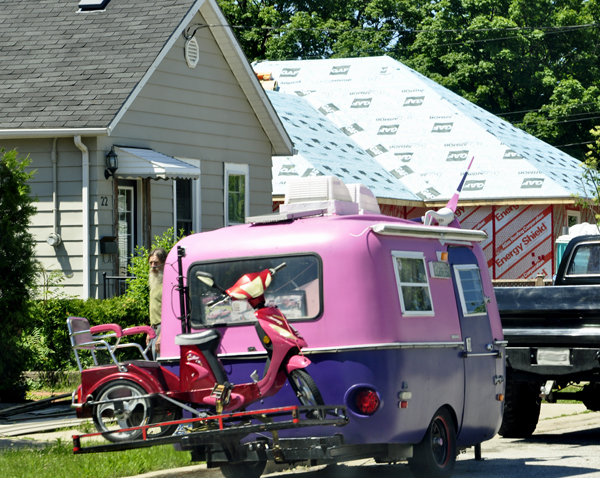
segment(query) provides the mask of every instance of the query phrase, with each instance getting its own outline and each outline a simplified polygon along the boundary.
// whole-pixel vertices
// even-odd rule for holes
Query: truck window
[[[582,244],[577,246],[573,254],[573,257],[569,265],[567,275],[596,275],[600,274],[600,247],[596,244]]]
[[[275,305],[284,313],[289,320],[300,319],[304,320],[317,318],[320,314],[322,306],[321,261],[318,256],[311,254],[300,255],[229,260],[214,262],[193,264],[190,268],[188,276],[191,306],[190,318],[192,327],[196,328],[208,326],[245,324],[255,322],[254,311],[247,301],[240,300],[236,301],[227,300],[209,309],[205,308],[206,303],[220,295],[218,291],[207,286],[196,278],[196,271],[203,271],[213,274],[216,283],[226,289],[230,287],[246,273],[257,272],[274,267],[285,261],[286,267],[278,272],[265,295],[267,305]]]
[[[479,268],[475,265],[455,265],[455,275],[457,279],[457,285],[459,292],[463,313],[464,316],[485,315],[487,312],[485,298],[483,290]]]
[[[424,255],[420,252],[392,251],[392,256],[402,312],[406,316],[430,316],[434,315]]]

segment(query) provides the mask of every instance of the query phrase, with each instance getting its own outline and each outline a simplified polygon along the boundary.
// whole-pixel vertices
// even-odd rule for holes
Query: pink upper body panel
[[[320,316],[313,320],[294,321],[293,324],[305,338],[310,349],[379,344],[437,342],[462,342],[462,338],[452,280],[429,278],[434,313],[428,316],[402,316],[392,251],[424,253],[425,263],[438,260],[437,253],[448,251],[448,245],[436,238],[378,235],[370,227],[380,223],[424,226],[405,220],[379,215],[334,216],[298,219],[281,223],[233,226],[184,238],[179,244],[186,248],[186,256],[182,260],[186,281],[188,268],[195,263],[238,258],[273,256],[297,253],[310,253],[318,255],[322,261],[323,307]],[[179,314],[179,298],[177,290],[177,253],[174,247],[168,255],[163,284],[161,356],[165,358],[179,358],[179,348],[174,341],[176,335],[181,333],[181,322],[176,318]],[[250,346],[261,352],[263,348],[252,325],[224,327],[220,353],[246,353]],[[499,341],[503,338],[493,290],[483,253],[476,242],[472,247],[478,260],[486,295],[492,299],[489,310],[493,336]],[[227,288],[233,284],[220,284]]]

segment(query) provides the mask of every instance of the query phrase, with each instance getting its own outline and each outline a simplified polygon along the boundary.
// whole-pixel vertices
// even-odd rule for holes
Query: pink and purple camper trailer
[[[370,456],[390,463],[406,459],[418,476],[451,476],[457,449],[478,445],[496,435],[502,419],[505,369],[503,333],[485,258],[479,244],[487,237],[483,231],[462,230],[453,216],[432,212],[420,223],[381,215],[369,191],[359,185],[346,186],[336,178],[322,177],[290,184],[286,203],[278,214],[248,219],[249,223],[185,237],[169,254],[164,273],[160,369],[166,376],[153,375],[165,390],[178,384],[182,336],[217,331],[220,336],[216,352],[226,379],[230,384],[256,382],[268,371],[270,356],[265,349],[264,335],[255,333],[256,315],[247,301],[223,301],[213,306],[217,292],[198,277],[207,274],[224,287],[230,287],[244,274],[272,269],[285,261],[286,267],[274,276],[265,293],[266,306],[277,308],[308,345],[297,351],[311,362],[305,370],[312,377],[325,404],[344,406],[349,420],[345,427],[316,427],[281,429],[276,442],[297,443],[309,439],[322,444],[331,443],[327,457],[308,456],[314,464]],[[233,464],[227,448],[200,441],[185,447],[212,466],[223,466],[227,477],[250,473],[252,460],[263,461],[273,455],[251,453],[257,435],[236,438],[234,447],[246,447]],[[254,403],[248,410],[280,407],[297,403],[298,388],[286,383],[276,394]],[[181,279],[187,291],[187,299],[180,300]],[[115,377],[127,381],[129,372],[115,372]],[[92,382],[82,396],[94,396]],[[295,454],[284,461],[297,461],[302,454]],[[264,449],[278,445],[268,438]],[[150,395],[158,390],[147,386],[144,391]],[[191,329],[182,329],[182,317]]]

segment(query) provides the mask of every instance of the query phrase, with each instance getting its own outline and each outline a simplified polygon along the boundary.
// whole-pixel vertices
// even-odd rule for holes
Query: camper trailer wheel
[[[221,472],[225,478],[258,478],[263,474],[267,461],[255,461],[257,462],[241,463],[224,465],[220,467]]]
[[[109,403],[95,405],[92,410],[92,418],[97,430],[108,440],[112,442],[120,442],[133,440],[139,438],[142,434],[142,430],[136,430],[125,432],[118,432],[119,429],[141,426],[151,423],[152,419],[152,409],[150,400],[142,397],[148,394],[142,387],[128,380],[114,380],[103,386],[95,396],[97,402],[110,401]]]
[[[303,406],[324,405],[324,401],[320,392],[315,382],[305,370],[301,369],[291,371],[288,377],[293,390]],[[307,413],[308,418],[315,418],[323,419],[324,416],[322,411],[313,410]]]
[[[444,408],[440,408],[434,416],[422,441],[413,447],[413,458],[408,460],[410,469],[414,476],[418,478],[448,478],[452,475],[456,458],[456,435],[454,422],[448,411]]]

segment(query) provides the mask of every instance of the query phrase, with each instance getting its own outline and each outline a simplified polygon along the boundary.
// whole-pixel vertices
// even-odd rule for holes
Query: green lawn
[[[74,455],[72,451],[72,443],[58,441],[54,444],[43,448],[4,449],[0,451],[0,475],[4,478],[39,478],[43,477],[62,478],[116,478],[132,476],[158,470],[175,468],[190,465],[190,452],[176,452],[171,445],[166,445],[157,447],[116,452],[81,455]]]

